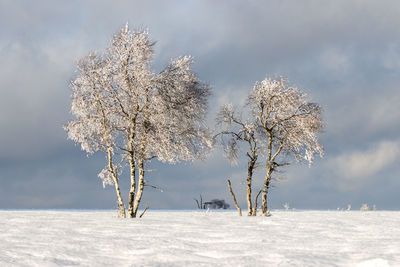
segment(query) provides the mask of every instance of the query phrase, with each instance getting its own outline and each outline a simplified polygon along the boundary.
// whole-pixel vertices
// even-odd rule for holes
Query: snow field
[[[273,211],[272,217],[239,217],[235,211],[221,212],[187,211],[149,211],[140,219],[116,219],[116,211],[50,211],[46,210],[18,211],[2,210],[0,214],[0,266],[186,266],[400,266],[400,212],[384,211],[369,212],[351,211]]]

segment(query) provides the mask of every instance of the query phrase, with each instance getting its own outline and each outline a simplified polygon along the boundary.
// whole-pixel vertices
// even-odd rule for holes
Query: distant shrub
[[[366,204],[362,204],[361,208],[359,209],[362,211],[369,211],[370,209],[368,205]]]
[[[285,211],[287,211],[291,208],[290,207],[289,203],[285,203],[283,206],[285,209]]]

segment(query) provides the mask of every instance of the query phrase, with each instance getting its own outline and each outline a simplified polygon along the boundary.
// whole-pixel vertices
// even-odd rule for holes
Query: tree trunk
[[[134,151],[134,141],[136,133],[136,122],[137,114],[139,110],[139,106],[137,101],[136,103],[136,112],[134,117],[132,120],[129,139],[129,154],[130,176],[130,180],[131,182],[129,194],[129,206],[128,213],[130,218],[132,218],[136,217],[136,214],[134,214],[134,203],[136,188],[136,162],[134,156],[135,156]]]
[[[238,209],[239,215],[240,216],[242,216],[242,212],[241,209],[238,204],[236,200],[235,194],[234,193],[232,189],[230,180],[228,178],[228,184],[230,192],[233,198],[234,203],[237,209]]]
[[[141,137],[140,148],[138,155],[137,162],[138,160],[138,168],[139,172],[138,185],[137,192],[134,200],[133,209],[133,217],[137,217],[137,213],[143,193],[144,189],[144,176],[145,172],[144,169],[145,151],[146,141],[146,137],[148,133],[148,129],[146,125],[147,120],[149,117],[149,109],[148,105],[149,101],[148,93],[149,89],[147,86],[145,89],[146,98],[143,109],[144,109],[144,119],[145,119],[144,123],[143,136]],[[137,102],[136,108],[137,112],[139,110],[139,106]],[[134,122],[134,128],[136,124]]]
[[[116,172],[114,169],[112,162],[112,153],[110,141],[106,138],[107,152],[108,166],[108,170],[112,175],[114,182],[117,198],[118,205],[119,217],[126,218],[125,208],[123,200],[120,191],[118,177]],[[102,104],[98,99],[98,102],[101,108],[102,118],[102,123],[104,131],[104,136],[108,132],[107,127],[104,109],[103,110]]]
[[[129,208],[128,213],[130,218],[133,218],[134,216],[134,211],[133,207],[135,194],[136,188],[136,173],[135,162],[133,152],[130,152],[129,156],[130,156],[129,160],[130,168],[130,175],[131,185],[129,193]]]
[[[247,198],[248,212],[248,216],[251,216],[252,214],[252,204],[251,200],[252,200],[251,196],[252,192],[252,187],[251,187],[253,171],[255,162],[251,160],[248,164],[248,169],[247,186]]]
[[[267,216],[267,196],[272,170],[271,162],[272,150],[272,135],[270,131],[267,131],[268,135],[268,147],[266,163],[266,176],[264,180],[263,190],[262,195],[262,216]]]
[[[254,203],[253,214],[251,215],[255,216],[257,215],[258,199],[259,196],[262,191],[262,188],[257,194],[254,200]]]
[[[118,179],[117,178],[114,182],[117,195],[118,203],[119,217],[124,218],[126,218],[125,208],[121,194],[120,190],[119,185]]]
[[[107,149],[108,163],[108,167],[113,177],[115,188],[117,196],[118,205],[119,217],[126,218],[125,208],[121,194],[119,186],[119,181],[112,164],[112,158],[111,149],[109,148]]]
[[[268,173],[267,176],[265,179],[264,185],[262,193],[262,216],[267,216],[267,198],[269,183],[270,176]]]
[[[144,163],[143,156],[140,156],[138,160],[139,175],[138,186],[138,190],[134,201],[133,208],[133,217],[136,217],[138,208],[143,194],[144,186]]]

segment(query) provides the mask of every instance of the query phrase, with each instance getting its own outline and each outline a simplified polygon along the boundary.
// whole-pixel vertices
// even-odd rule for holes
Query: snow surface
[[[91,266],[400,266],[400,212],[386,211],[365,212],[357,211],[274,211],[272,217],[239,217],[236,212],[172,211],[148,211],[142,219],[116,219],[116,211],[50,211],[46,210],[18,211],[1,210],[0,215],[0,266],[70,266],[74,265]]]

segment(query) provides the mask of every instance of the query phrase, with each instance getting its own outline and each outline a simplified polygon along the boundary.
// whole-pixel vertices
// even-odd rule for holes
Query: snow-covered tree
[[[286,79],[282,78],[273,79],[267,78],[261,82],[256,82],[253,89],[249,94],[247,101],[244,107],[247,111],[245,120],[229,105],[225,105],[221,110],[217,119],[219,123],[225,125],[219,135],[223,137],[222,142],[225,147],[228,158],[232,163],[238,159],[239,142],[246,144],[248,161],[247,192],[248,215],[251,215],[251,187],[252,175],[257,162],[262,156],[266,161],[266,172],[262,189],[262,215],[267,217],[267,196],[273,174],[277,172],[279,168],[289,165],[291,157],[298,161],[304,160],[311,164],[316,153],[323,157],[323,149],[316,136],[322,131],[321,107],[315,103],[308,102],[306,94],[301,92],[298,88],[289,86]],[[254,216],[257,207],[253,207]]]
[[[107,65],[105,60],[101,55],[91,52],[78,62],[78,74],[76,79],[71,82],[72,94],[72,103],[71,112],[76,118],[63,127],[68,133],[68,137],[77,143],[80,143],[82,149],[89,154],[99,151],[103,151],[106,155],[107,161],[107,165],[99,174],[104,186],[108,184],[114,184],[117,196],[119,216],[126,217],[125,212],[125,208],[119,187],[118,170],[119,166],[113,162],[113,158],[117,133],[117,129],[115,124],[116,118],[112,108],[114,104],[108,95],[105,89],[110,86],[109,74],[107,71]]]
[[[267,215],[267,195],[273,173],[283,166],[290,165],[289,158],[293,156],[296,161],[306,161],[311,165],[315,154],[323,155],[323,149],[318,140],[318,135],[322,130],[323,124],[321,115],[322,109],[317,103],[308,102],[306,94],[300,91],[297,87],[289,86],[286,79],[282,78],[274,79],[267,78],[262,81],[256,83],[248,98],[248,105],[255,120],[254,121],[260,140],[263,140],[266,148],[266,175],[263,182],[262,201],[262,215]]]
[[[129,206],[128,213],[129,217],[136,217],[138,208],[146,185],[144,177],[146,165],[153,159],[157,159],[163,162],[175,163],[184,160],[192,161],[197,158],[201,158],[211,146],[208,130],[204,125],[205,116],[207,109],[207,102],[209,94],[209,87],[201,82],[192,70],[193,59],[189,57],[182,57],[172,61],[161,73],[154,73],[151,69],[154,42],[149,41],[148,32],[143,30],[130,31],[127,24],[113,38],[110,46],[104,54],[102,64],[102,71],[105,82],[102,88],[110,107],[106,116],[115,131],[111,150],[117,150],[122,155],[123,163],[129,167],[131,184],[129,192]]]

